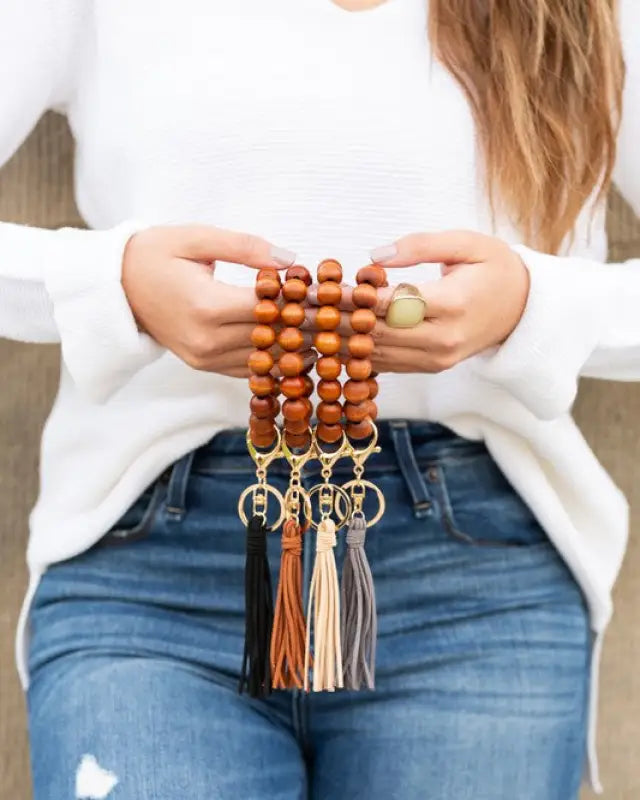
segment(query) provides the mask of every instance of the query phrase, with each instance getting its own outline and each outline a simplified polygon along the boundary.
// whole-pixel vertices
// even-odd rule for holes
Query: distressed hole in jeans
[[[118,778],[114,773],[100,766],[95,756],[86,753],[82,758],[76,772],[75,796],[77,800],[105,800],[118,783]]]

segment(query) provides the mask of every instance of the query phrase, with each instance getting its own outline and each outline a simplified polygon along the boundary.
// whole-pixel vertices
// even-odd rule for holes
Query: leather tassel
[[[280,572],[271,642],[271,661],[272,689],[304,688],[305,652],[305,620],[302,602],[302,534],[298,520],[290,519],[284,523],[281,540],[282,550]]]
[[[245,689],[251,697],[266,697],[270,692],[270,666],[269,649],[273,620],[273,603],[271,578],[267,553],[267,529],[261,516],[253,516],[247,523],[245,577],[245,643],[239,690],[241,694]]]
[[[371,571],[364,547],[366,534],[366,520],[358,515],[351,522],[346,535],[347,549],[343,570],[341,588],[341,629],[344,663],[344,684],[347,689],[358,690],[363,687],[370,689],[375,689],[375,658],[377,631],[377,616],[374,584]]]
[[[343,686],[343,671],[340,632],[340,593],[334,551],[336,543],[336,534],[335,523],[329,518],[320,522],[317,532],[315,561],[310,588],[305,651],[305,690],[309,691],[309,673],[311,657],[311,618],[313,617],[314,656],[313,661],[313,691],[334,690]]]

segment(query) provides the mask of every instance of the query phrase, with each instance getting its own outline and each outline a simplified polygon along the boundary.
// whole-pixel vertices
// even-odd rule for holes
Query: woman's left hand
[[[378,321],[373,332],[375,348],[371,359],[376,372],[437,372],[448,369],[466,358],[504,341],[518,324],[526,304],[529,288],[528,271],[519,256],[504,242],[496,238],[469,231],[448,231],[439,233],[416,233],[403,237],[393,244],[374,249],[371,254],[372,261],[387,268],[390,286],[379,290],[379,301],[376,310]],[[417,285],[426,301],[425,320],[414,328],[391,328],[383,321],[394,291],[393,268],[429,263],[442,263],[442,279]],[[351,334],[348,311],[352,310],[351,290],[344,286],[341,307],[344,313],[339,331],[344,338]],[[306,328],[315,328],[315,311],[309,308]],[[315,292],[310,289],[309,302],[315,304]]]

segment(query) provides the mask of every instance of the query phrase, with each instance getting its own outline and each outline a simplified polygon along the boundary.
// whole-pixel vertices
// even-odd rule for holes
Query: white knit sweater
[[[225,427],[247,424],[247,382],[195,371],[137,331],[120,283],[121,254],[128,235],[142,223],[201,222],[256,233],[292,250],[310,267],[329,254],[343,261],[348,281],[372,248],[412,231],[468,228],[492,233],[471,113],[458,85],[431,56],[426,33],[426,0],[391,0],[370,11],[349,14],[328,0],[184,0],[178,5],[162,0],[4,0],[0,6],[0,163],[10,157],[47,107],[66,113],[76,140],[76,188],[79,207],[91,230],[48,231],[0,223],[0,335],[26,341],[61,342],[63,358],[60,390],[43,435],[40,495],[32,514],[28,558],[32,579],[21,626],[39,578],[48,565],[89,548],[167,464]],[[594,688],[602,636],[611,614],[610,592],[622,559],[627,535],[627,504],[583,440],[570,415],[579,375],[626,380],[640,377],[640,261],[605,266],[604,208],[597,208],[591,228],[586,208],[567,256],[553,257],[519,249],[531,273],[531,292],[522,322],[504,345],[439,375],[381,376],[381,416],[428,419],[448,425],[463,436],[484,439],[493,456],[542,523],[586,593],[594,632]],[[623,33],[629,72],[615,181],[627,199],[640,213],[640,2],[623,0]],[[254,277],[249,270],[221,263],[216,277],[248,285]],[[393,272],[394,281],[438,278],[433,266]],[[495,233],[517,246],[519,235],[504,222]],[[18,660],[26,684],[23,637],[19,635]],[[593,763],[593,713],[589,753]]]

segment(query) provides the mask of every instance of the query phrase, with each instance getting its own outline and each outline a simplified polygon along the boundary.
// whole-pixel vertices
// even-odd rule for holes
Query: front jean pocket
[[[148,536],[163,496],[166,490],[165,481],[159,479],[142,492],[139,496],[105,535],[96,543],[101,546],[124,544],[144,538]]]
[[[440,487],[443,523],[449,535],[457,541],[471,545],[505,547],[527,547],[548,543],[547,534],[524,501],[513,487],[490,455],[486,452],[454,459],[444,459],[428,471],[427,476]]]

